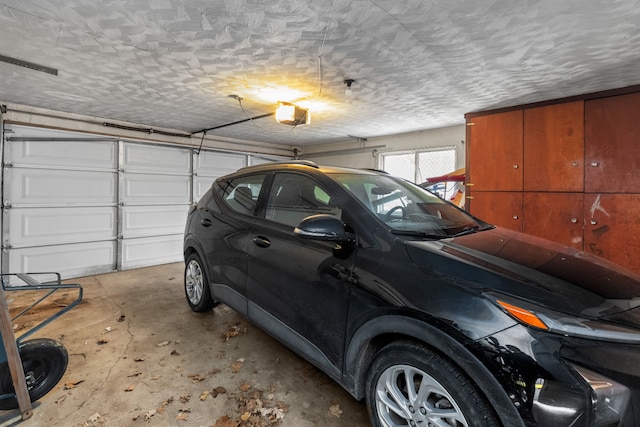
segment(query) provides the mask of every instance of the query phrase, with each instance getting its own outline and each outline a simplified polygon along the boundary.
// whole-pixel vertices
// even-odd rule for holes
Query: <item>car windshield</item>
[[[390,176],[369,174],[353,174],[341,173],[331,175],[337,181],[374,214],[388,225],[395,234],[408,234],[439,238],[450,237],[478,231],[487,224],[480,224],[473,218],[453,205],[424,189],[407,181]]]

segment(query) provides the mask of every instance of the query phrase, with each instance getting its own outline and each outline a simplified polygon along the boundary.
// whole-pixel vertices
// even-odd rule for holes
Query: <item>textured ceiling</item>
[[[57,76],[0,61],[0,101],[192,132],[272,112],[278,100],[311,103],[312,124],[293,128],[277,124],[271,116],[211,131],[212,135],[298,146],[344,141],[350,137],[365,138],[461,124],[464,113],[640,84],[640,0],[223,0],[0,0],[0,55],[58,69]],[[351,97],[345,95],[344,79],[356,79]],[[228,95],[243,97],[242,106]]]

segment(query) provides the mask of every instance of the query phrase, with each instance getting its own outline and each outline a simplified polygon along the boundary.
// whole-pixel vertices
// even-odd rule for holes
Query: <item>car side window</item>
[[[308,176],[289,173],[277,173],[274,178],[266,208],[265,219],[294,227],[304,218],[316,214],[329,214],[341,217],[342,210],[332,202],[331,195],[314,180]]]
[[[264,173],[258,175],[253,175],[240,177],[228,182],[222,195],[223,199],[228,206],[235,211],[242,214],[254,215],[256,208],[257,202],[265,177]]]

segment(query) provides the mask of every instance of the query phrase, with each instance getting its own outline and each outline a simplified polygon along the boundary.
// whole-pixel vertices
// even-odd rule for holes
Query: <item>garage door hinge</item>
[[[9,161],[5,161],[3,165],[4,165],[4,167],[10,168],[14,166],[13,163],[14,162]]]
[[[11,249],[13,246],[8,242],[10,241],[5,241],[2,245],[2,249],[5,250]]]
[[[12,206],[9,200],[3,202],[3,208],[6,209],[10,209]]]

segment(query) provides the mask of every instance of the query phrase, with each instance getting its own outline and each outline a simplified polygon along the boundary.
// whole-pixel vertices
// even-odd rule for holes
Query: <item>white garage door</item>
[[[57,271],[65,278],[178,261],[182,260],[182,239],[188,207],[209,188],[215,178],[245,165],[268,161],[243,154],[202,151],[197,155],[189,148],[155,145],[53,130],[12,125],[5,127],[4,157],[6,166],[3,170],[2,272],[24,272]]]

